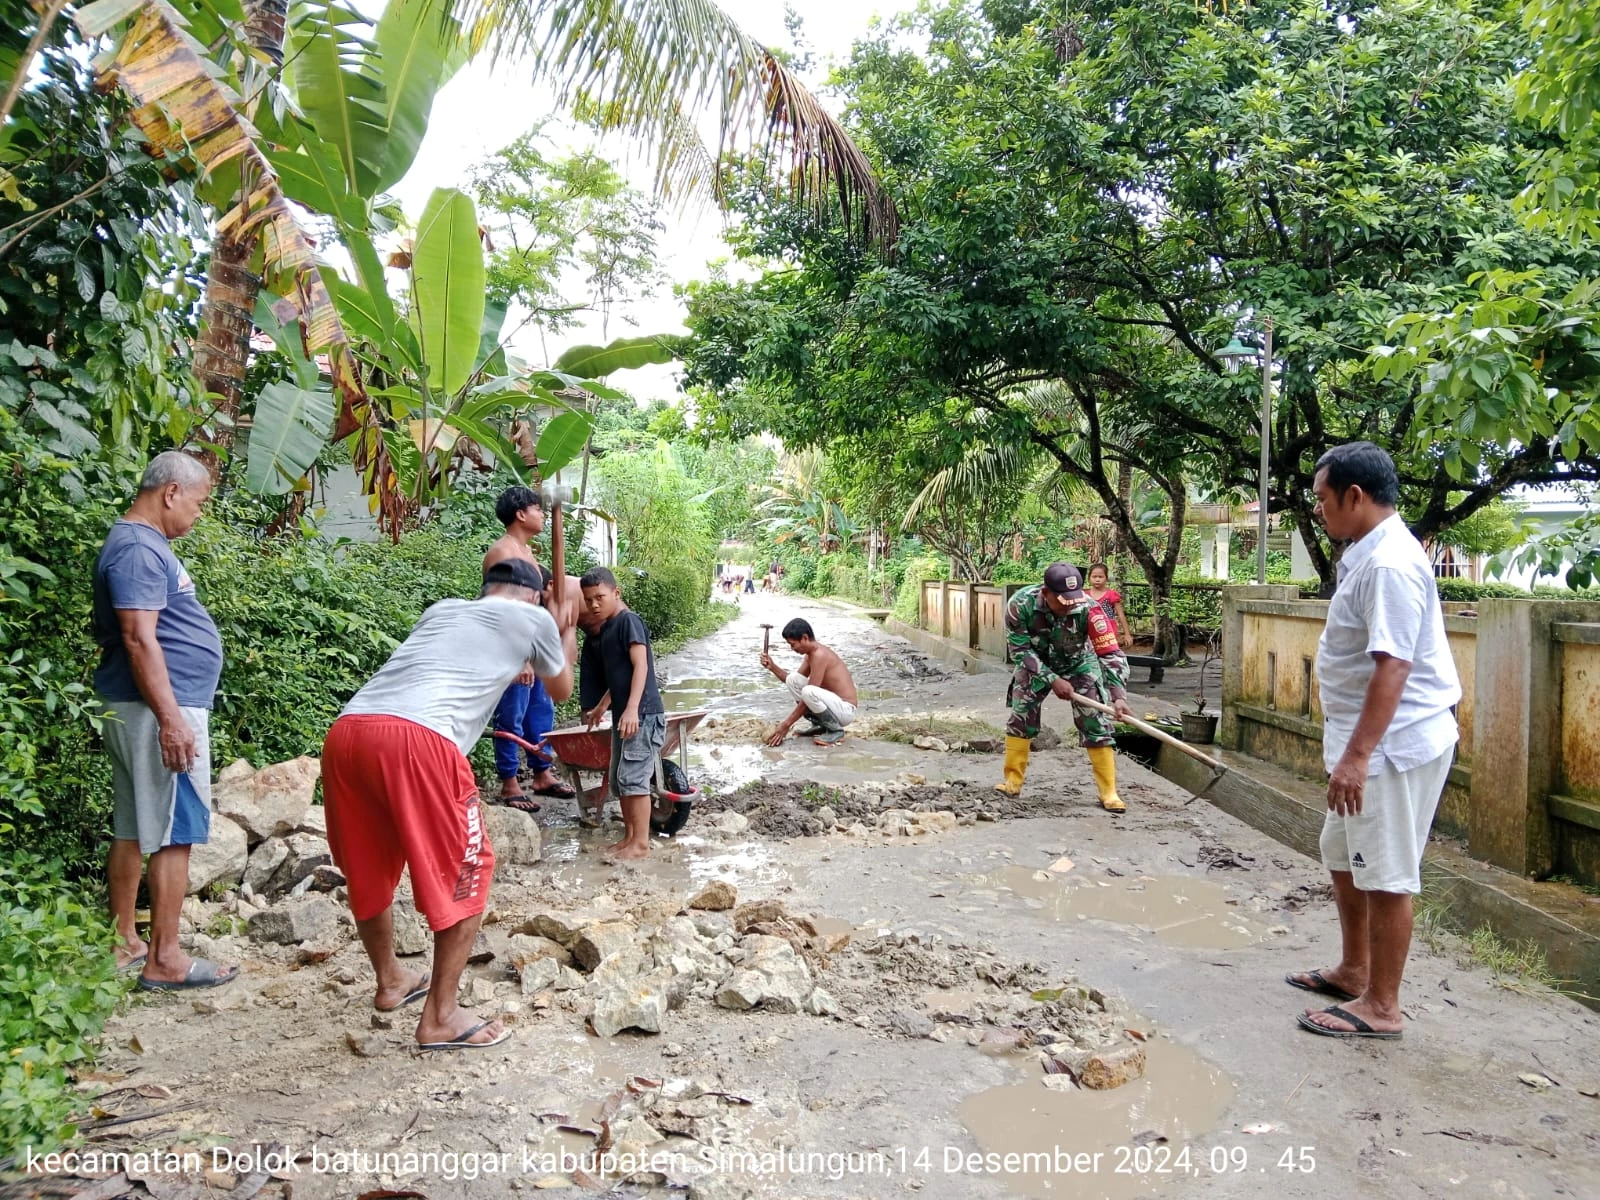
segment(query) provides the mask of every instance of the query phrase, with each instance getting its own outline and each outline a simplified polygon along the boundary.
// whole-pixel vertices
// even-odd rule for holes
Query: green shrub
[[[679,561],[656,565],[648,570],[621,564],[615,571],[626,602],[645,621],[654,641],[674,637],[693,624],[701,610],[708,607],[710,579],[689,562]]]
[[[990,574],[989,582],[996,585],[1015,584],[1031,584],[1041,582],[1042,572],[1026,561],[1017,561],[1005,559],[998,563]]]
[[[895,619],[907,624],[920,625],[921,584],[927,579],[948,578],[948,561],[938,555],[910,559],[906,564],[902,581],[891,613]]]
[[[7,984],[0,992],[0,1044],[7,1051],[0,1063],[0,1155],[14,1153],[29,1145],[45,1151],[72,1137],[77,1130],[70,1119],[77,1099],[68,1087],[67,1071],[91,1058],[91,1044],[125,990],[112,953],[113,933],[101,910],[61,884],[63,864],[19,855],[0,862],[0,976]]]
[[[824,555],[819,557],[810,581],[806,589],[807,594],[815,596],[827,596],[835,593],[835,560],[833,556]]]
[[[817,568],[817,560],[808,556],[801,556],[791,559],[784,559],[786,570],[783,580],[784,590],[794,593],[812,594],[812,582]]]

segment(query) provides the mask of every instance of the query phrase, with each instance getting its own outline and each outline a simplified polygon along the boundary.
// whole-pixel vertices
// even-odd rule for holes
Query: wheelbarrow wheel
[[[687,795],[672,794],[671,798],[672,804],[670,813],[662,820],[652,816],[651,826],[653,834],[669,838],[673,837],[685,827],[691,815],[693,799],[698,793],[693,791]]]

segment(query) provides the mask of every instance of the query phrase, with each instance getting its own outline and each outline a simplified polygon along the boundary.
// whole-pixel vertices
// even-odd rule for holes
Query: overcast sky
[[[558,120],[547,91],[533,87],[526,72],[506,63],[491,69],[485,61],[467,66],[437,97],[425,140],[412,170],[395,190],[408,216],[417,219],[434,187],[464,185],[469,169],[543,120],[557,150],[582,148],[593,140],[588,130],[574,132]],[[682,307],[672,295],[671,283],[704,277],[707,262],[727,254],[720,236],[721,217],[711,206],[690,211],[662,210],[665,231],[660,239],[661,265],[668,278],[653,298],[614,307],[607,333],[612,338],[639,333],[682,332]],[[828,61],[845,59],[853,42],[866,32],[875,13],[890,14],[916,6],[909,0],[805,0],[797,5],[804,18],[802,36],[817,60],[807,80],[815,86],[825,79]],[[758,41],[778,47],[789,47],[782,0],[720,0],[721,7]],[[642,398],[671,397],[676,387],[671,369],[647,369],[618,376],[615,382]],[[599,142],[600,151],[624,168],[639,187],[648,190],[652,176],[638,153],[629,167],[629,146],[619,138]],[[601,341],[598,317],[549,344],[554,358],[565,345]],[[515,349],[532,362],[541,358],[537,336],[520,339]],[[582,287],[575,280],[573,295]]]

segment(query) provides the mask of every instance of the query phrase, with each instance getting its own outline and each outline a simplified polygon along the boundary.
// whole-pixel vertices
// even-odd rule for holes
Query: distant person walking
[[[188,888],[190,847],[208,842],[211,798],[209,715],[224,663],[218,628],[197,597],[194,582],[169,545],[190,532],[213,488],[207,467],[186,453],[170,451],[156,455],[144,472],[135,501],[108,534],[93,574],[93,634],[102,651],[94,686],[109,712],[102,731],[113,768],[113,841],[108,862],[110,909],[118,937],[117,960],[124,969],[141,968],[138,985],[147,991],[214,987],[237,978],[239,968],[189,956],[179,944],[179,913]],[[138,935],[135,913],[145,854],[149,856],[150,936],[147,944]]]
[[[1331,449],[1318,461],[1313,484],[1317,514],[1332,539],[1348,543],[1338,566],[1337,583],[1318,648],[1317,673],[1323,711],[1324,762],[1330,776],[1321,854],[1330,872],[1341,926],[1342,952],[1338,966],[1288,975],[1291,986],[1339,998],[1344,1004],[1306,1010],[1298,1019],[1303,1029],[1326,1036],[1398,1039],[1404,1024],[1398,994],[1412,934],[1412,896],[1421,890],[1420,866],[1430,828],[1454,755],[1458,732],[1453,708],[1462,696],[1429,558],[1395,511],[1399,483],[1391,456],[1372,443],[1356,442]]]

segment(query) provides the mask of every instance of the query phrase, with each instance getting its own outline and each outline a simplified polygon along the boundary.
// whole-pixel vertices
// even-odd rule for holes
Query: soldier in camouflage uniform
[[[1073,565],[1058,562],[1047,568],[1043,584],[1025,588],[1010,598],[1006,614],[1008,641],[1015,670],[1006,698],[1011,711],[1006,728],[1005,780],[995,789],[1010,795],[1020,794],[1028,763],[1031,739],[1039,733],[1042,703],[1051,694],[1069,702],[1075,693],[1112,706],[1119,717],[1129,715],[1124,686],[1128,664],[1102,620],[1096,625],[1094,605],[1082,590],[1082,573]],[[1102,807],[1115,813],[1126,809],[1115,788],[1113,722],[1102,714],[1073,704],[1074,723],[1093,768]]]

